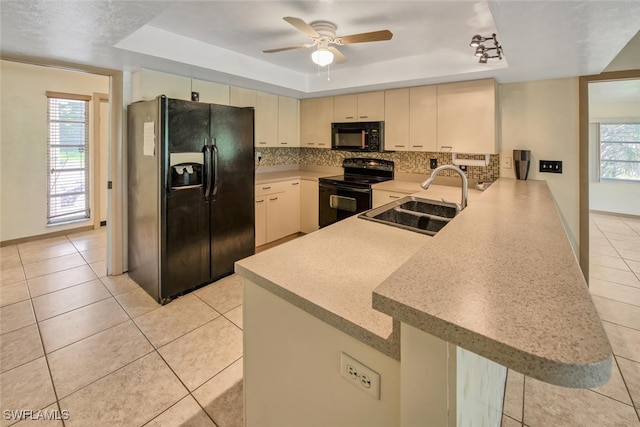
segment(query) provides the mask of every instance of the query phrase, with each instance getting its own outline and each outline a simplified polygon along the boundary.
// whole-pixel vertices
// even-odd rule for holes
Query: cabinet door
[[[280,96],[278,98],[278,146],[287,147],[299,147],[299,102],[297,99]]]
[[[267,210],[266,233],[266,239],[267,243],[277,240],[286,236],[288,218],[286,212],[285,200],[283,201],[284,193],[279,193],[266,196]]]
[[[319,148],[331,149],[331,123],[333,122],[334,112],[334,97],[324,97],[318,99],[316,112],[317,116],[315,132],[316,146]]]
[[[240,107],[256,107],[257,103],[257,96],[256,91],[248,89],[231,86],[229,92],[229,101],[231,106]]]
[[[319,187],[316,181],[301,180],[300,197],[300,231],[307,233],[313,232],[319,228]]]
[[[199,102],[210,103],[221,105],[230,105],[230,89],[228,85],[194,79],[192,79],[192,91],[199,93]]]
[[[258,147],[274,147],[278,146],[278,96],[262,92],[256,92],[255,131],[255,145]]]
[[[288,181],[288,186],[283,196],[284,208],[286,211],[286,215],[288,219],[286,226],[284,230],[285,236],[297,233],[300,231],[300,201],[301,197],[300,192],[300,180]]]
[[[261,196],[255,198],[255,243],[256,247],[267,243],[267,228],[266,224],[267,214],[267,209],[266,200],[268,196]]]
[[[131,80],[131,101],[150,100],[154,99],[158,96],[163,94],[170,98],[184,100],[191,100],[191,79],[186,77],[144,69],[133,73]]]
[[[334,97],[334,122],[354,122],[358,121],[358,95],[354,94],[352,95],[343,95]]]
[[[433,152],[437,150],[436,140],[437,136],[437,86],[432,86],[412,87],[409,91],[410,96],[409,149],[412,151],[426,151]]]
[[[396,90],[388,90],[385,94],[385,133],[384,138],[385,150],[401,151],[405,151],[409,150],[409,127],[410,123],[409,108],[409,89],[398,89]]]
[[[357,121],[381,121],[385,120],[385,95],[384,91],[374,92],[362,93],[357,95],[357,105],[358,103],[357,111],[358,117]]]
[[[319,98],[311,98],[309,99],[304,99],[300,101],[300,147],[316,147],[316,137],[318,102]]]
[[[495,122],[495,99],[496,95],[495,80],[491,79],[437,85],[437,143],[439,151],[448,151],[462,153],[472,153],[483,154],[496,153]]]
[[[333,97],[317,98],[305,99],[300,101],[300,146],[304,147],[319,148],[331,148],[331,124],[334,118]]]

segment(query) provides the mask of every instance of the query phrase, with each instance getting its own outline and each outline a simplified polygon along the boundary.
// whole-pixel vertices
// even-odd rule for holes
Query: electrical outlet
[[[506,169],[511,169],[512,167],[512,158],[508,156],[504,156],[502,159],[502,167]]]
[[[431,158],[429,161],[429,168],[432,169],[436,169],[438,166],[438,162],[437,158]]]
[[[258,160],[258,162],[260,162],[262,158],[262,153],[258,151],[257,153],[256,151],[256,156]]]
[[[370,395],[375,399],[380,400],[380,390],[381,378],[379,374],[343,352],[341,353],[340,368],[341,376],[356,387]]]

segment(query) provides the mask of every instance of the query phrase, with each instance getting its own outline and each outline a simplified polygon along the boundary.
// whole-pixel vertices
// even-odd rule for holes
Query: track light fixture
[[[495,33],[490,37],[483,37],[479,35],[474,35],[471,40],[470,45],[471,47],[475,48],[475,56],[479,57],[479,63],[486,64],[488,59],[495,58],[502,60],[503,51],[501,45],[499,44]],[[493,40],[494,47],[485,47],[484,42]],[[495,50],[496,55],[490,55],[487,52],[493,50]]]

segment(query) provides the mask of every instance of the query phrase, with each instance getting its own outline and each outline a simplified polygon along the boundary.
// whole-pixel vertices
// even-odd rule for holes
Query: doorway
[[[107,195],[108,167],[109,139],[109,95],[100,93],[94,93],[93,98],[93,105],[95,121],[94,126],[94,136],[95,146],[93,150],[94,155],[93,159],[94,169],[93,191],[94,197],[94,229],[107,225],[108,200]]]
[[[589,90],[590,84],[600,82],[610,82],[640,79],[640,70],[631,70],[627,71],[623,71],[603,73],[598,75],[586,76],[579,77],[579,114],[580,126],[579,133],[580,147],[579,151],[580,175],[580,247],[579,259],[581,268],[586,279],[588,282],[589,276],[589,225],[590,201],[590,189],[592,170],[594,168],[589,166],[593,156],[589,139],[590,135],[589,94]]]

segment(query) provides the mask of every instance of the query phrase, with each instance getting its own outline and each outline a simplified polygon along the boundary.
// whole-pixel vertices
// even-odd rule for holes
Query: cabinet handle
[[[260,141],[259,144],[260,144],[264,145],[268,143],[265,141]]]
[[[323,146],[327,144],[325,143],[318,143],[319,146]]]
[[[422,145],[414,145],[412,147],[417,148],[421,148],[424,146]]]
[[[345,119],[352,119],[355,117],[353,116],[346,116]]]
[[[287,145],[289,143],[285,142],[282,142],[279,144],[283,145]]]
[[[440,148],[441,150],[452,151],[453,146],[441,146]]]
[[[406,146],[404,145],[395,145],[395,147],[403,148]]]
[[[389,195],[389,198],[395,199],[399,199],[400,197],[401,196]]]
[[[299,182],[295,182],[293,183],[291,184],[293,185],[299,185]]]
[[[264,199],[260,200],[256,200],[256,203],[260,203],[264,202]]]
[[[370,116],[366,115],[364,116],[359,116],[359,118],[367,118]]]
[[[270,198],[270,201],[274,201],[278,199],[278,197],[274,197],[276,198]]]
[[[269,186],[267,187],[262,187],[263,190],[268,190],[272,188]]]
[[[312,146],[316,143],[308,143],[305,145]]]

